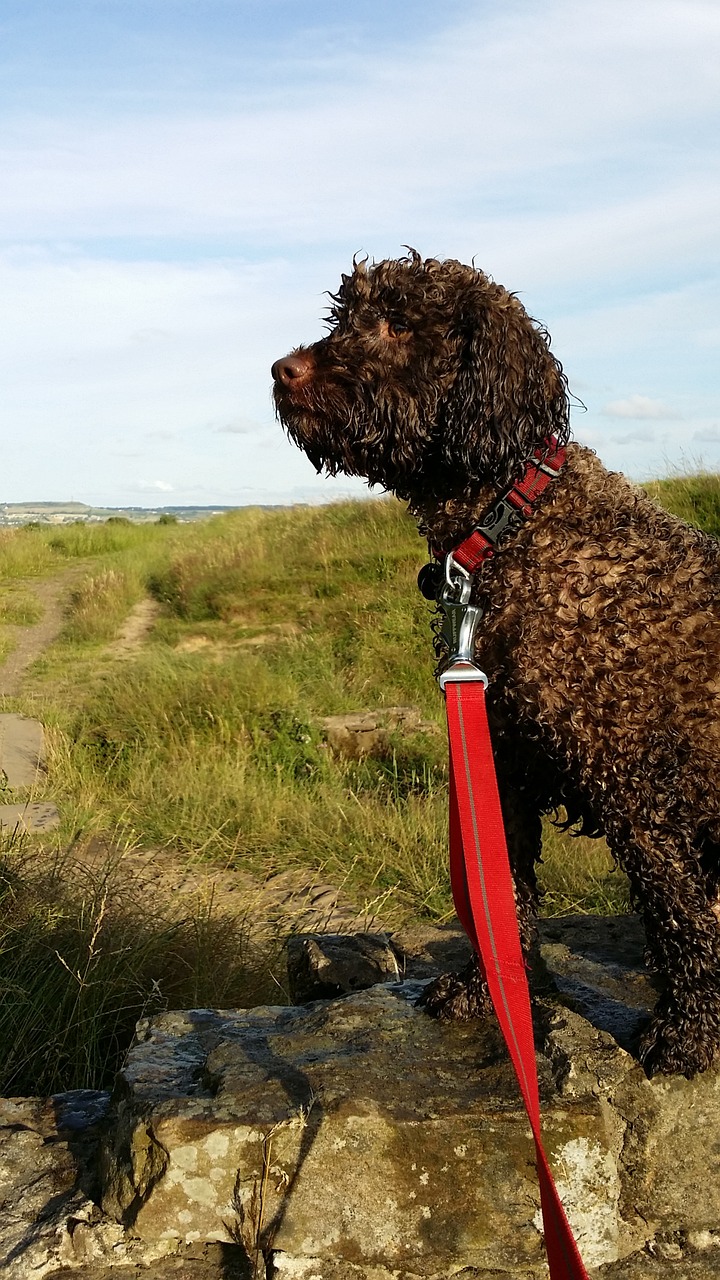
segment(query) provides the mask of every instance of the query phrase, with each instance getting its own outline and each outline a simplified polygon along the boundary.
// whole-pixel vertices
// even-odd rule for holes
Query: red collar
[[[452,681],[480,681],[487,685],[487,677],[478,667],[475,659],[476,631],[484,610],[479,604],[471,604],[474,573],[495,554],[496,546],[505,533],[520,526],[532,513],[533,505],[551,481],[557,477],[565,461],[566,449],[552,436],[535,450],[520,479],[485,512],[480,522],[456,548],[444,557],[435,551],[435,561],[424,566],[418,576],[418,588],[426,598],[437,602],[445,616],[438,635],[446,650],[446,656],[439,669],[440,688]]]
[[[498,542],[507,531],[519,527],[532,513],[533,505],[552,480],[557,478],[565,462],[566,449],[551,436],[544,447],[540,446],[534,450],[532,457],[527,463],[522,477],[513,483],[509,490],[485,511],[477,526],[472,531],[451,553],[453,560],[469,573],[474,573],[485,562],[494,556]]]

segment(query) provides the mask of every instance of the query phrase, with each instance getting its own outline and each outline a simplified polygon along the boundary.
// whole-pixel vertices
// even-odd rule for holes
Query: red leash
[[[450,748],[450,863],[453,897],[459,918],[481,960],[495,1011],[509,1051],[530,1121],[535,1143],[545,1240],[551,1280],[589,1280],[554,1182],[542,1143],[535,1051],[528,985],[520,941],[513,884],[506,843],[485,702],[485,678],[467,663],[446,669],[441,682],[445,692]]]
[[[417,583],[425,596],[438,602],[446,615],[440,633],[448,654],[438,676],[445,693],[450,747],[450,866],[453,895],[457,914],[483,966],[491,999],[512,1060],[531,1125],[535,1143],[545,1241],[551,1280],[589,1280],[552,1177],[542,1142],[537,1074],[529,992],[519,933],[513,881],[508,855],[485,702],[487,679],[475,663],[476,631],[483,614],[480,604],[471,604],[474,574],[494,557],[503,541],[532,516],[535,503],[562,471],[566,458],[566,449],[551,436],[530,457],[520,478],[484,512],[475,528],[450,554],[422,569]]]

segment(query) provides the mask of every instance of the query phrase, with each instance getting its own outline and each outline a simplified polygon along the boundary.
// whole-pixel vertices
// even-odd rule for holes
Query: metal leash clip
[[[437,600],[445,615],[440,634],[449,651],[438,677],[441,690],[451,681],[471,682],[480,681],[487,687],[489,682],[487,676],[477,665],[474,659],[476,630],[482,616],[482,608],[469,604],[472,587],[472,575],[454,559],[451,553],[445,557],[444,572],[444,584]]]

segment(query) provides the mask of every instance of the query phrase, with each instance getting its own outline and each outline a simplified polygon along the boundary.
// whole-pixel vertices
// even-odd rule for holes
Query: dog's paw
[[[718,1043],[713,1037],[703,1038],[697,1025],[686,1018],[653,1018],[638,1043],[638,1056],[648,1076],[678,1074],[690,1079],[708,1069],[718,1058]]]
[[[468,1021],[486,1016],[491,1008],[491,1004],[485,979],[474,960],[461,972],[442,975],[429,984],[424,990],[417,1003],[432,1017],[442,1021]]]

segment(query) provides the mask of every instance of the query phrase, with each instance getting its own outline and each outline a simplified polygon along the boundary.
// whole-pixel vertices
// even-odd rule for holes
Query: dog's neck
[[[532,458],[520,469],[513,485],[501,488],[489,482],[478,482],[459,497],[433,502],[427,500],[410,502],[409,511],[417,519],[420,532],[427,536],[431,552],[438,556],[455,549],[479,526],[488,536],[483,539],[491,556],[498,530],[501,536],[509,513],[511,526],[518,523],[518,509],[523,513],[519,522],[531,515],[535,503],[541,496],[548,484],[556,481],[565,464],[567,450],[552,437],[537,448]]]
[[[465,538],[478,521],[481,515],[499,494],[497,487],[487,483],[472,494],[442,502],[409,503],[409,512],[417,521],[420,533],[426,537],[433,550],[446,554]]]

